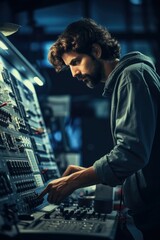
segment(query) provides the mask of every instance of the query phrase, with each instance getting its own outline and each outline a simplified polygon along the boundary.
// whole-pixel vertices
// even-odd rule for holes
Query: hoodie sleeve
[[[122,184],[125,179],[134,173],[138,170],[142,168],[148,163],[150,155],[155,132],[156,122],[156,106],[143,76],[140,71],[130,71],[125,74],[125,78],[121,82],[118,87],[118,91],[116,91],[116,99],[114,95],[114,99],[111,110],[112,120],[112,124],[115,126],[113,130],[113,134],[115,139],[115,145],[113,149],[109,153],[98,160],[94,164],[94,168],[99,178],[101,179],[102,183],[112,186],[115,186],[119,184]]]

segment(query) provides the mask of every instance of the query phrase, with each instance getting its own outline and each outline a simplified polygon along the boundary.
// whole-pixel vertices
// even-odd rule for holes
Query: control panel
[[[39,200],[37,197],[42,188],[46,185],[49,180],[60,177],[58,168],[56,164],[54,155],[43,118],[34,86],[34,76],[41,78],[43,82],[43,78],[30,64],[18,51],[4,35],[0,34],[0,40],[6,48],[0,48],[0,160],[0,215],[4,221],[0,221],[0,227],[2,231],[6,222],[9,222],[10,215],[14,216],[15,218],[25,214],[30,214],[40,207],[40,208],[46,205],[48,201]]]
[[[50,206],[50,210],[47,209],[40,212],[38,218],[35,214],[35,219],[29,222],[21,222],[20,229],[21,235],[23,240],[31,239],[35,239],[35,235],[39,240],[48,239],[52,239],[54,234],[54,237],[62,240],[68,237],[71,239],[102,239],[111,240],[115,239],[117,224],[117,214],[114,210],[110,213],[96,212],[93,206],[81,206],[77,203],[73,204],[61,204],[58,206],[54,205]]]

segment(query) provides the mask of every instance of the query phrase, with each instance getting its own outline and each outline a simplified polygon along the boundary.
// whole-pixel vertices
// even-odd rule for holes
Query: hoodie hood
[[[133,64],[138,63],[143,63],[147,65],[155,71],[155,66],[151,58],[137,51],[133,52],[131,52],[127,54],[123,57],[121,59],[115,68],[111,73],[108,78],[105,84],[104,91],[102,95],[104,96],[108,96],[109,93],[110,95],[113,91],[114,86],[119,76],[125,68]]]

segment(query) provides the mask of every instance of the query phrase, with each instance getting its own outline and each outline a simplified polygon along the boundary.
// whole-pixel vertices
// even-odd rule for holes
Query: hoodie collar
[[[120,73],[127,67],[132,64],[139,63],[144,63],[151,67],[151,68],[155,69],[155,67],[151,58],[137,51],[135,51],[127,54],[123,57],[121,59],[114,69],[110,74],[107,79],[105,84],[104,91],[102,95],[103,96],[105,97],[109,95],[107,94],[112,94],[113,90],[114,87]]]

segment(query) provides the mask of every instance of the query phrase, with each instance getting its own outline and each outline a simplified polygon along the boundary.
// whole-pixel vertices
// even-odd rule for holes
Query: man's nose
[[[78,77],[80,74],[80,72],[77,68],[71,67],[71,72],[73,77]]]

